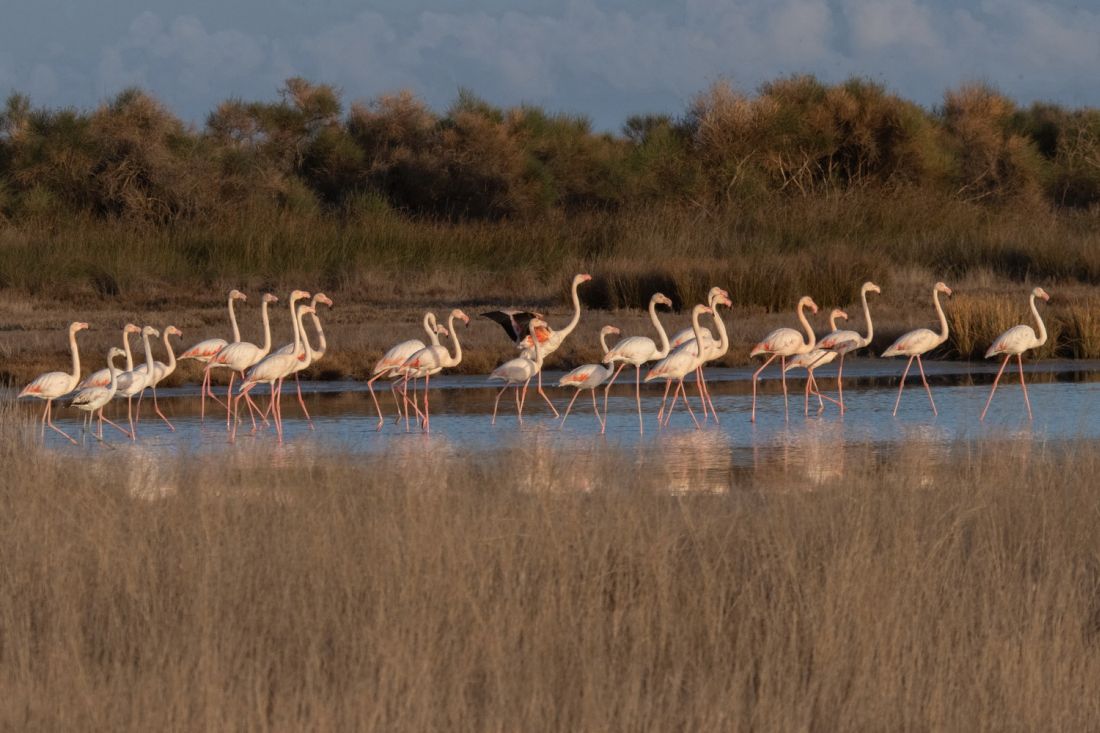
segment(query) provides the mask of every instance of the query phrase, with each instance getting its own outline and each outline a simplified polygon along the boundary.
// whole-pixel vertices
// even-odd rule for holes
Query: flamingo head
[[[299,311],[299,315],[307,315],[316,313],[316,307],[309,305],[307,305],[302,307]]]
[[[713,313],[713,309],[707,305],[701,304],[697,304],[693,309],[693,316],[702,315],[706,314]]]
[[[935,291],[943,293],[948,296],[952,296],[952,289],[942,282],[937,282],[934,288]]]
[[[1042,287],[1036,287],[1033,291],[1032,295],[1045,301],[1050,301],[1050,296]]]
[[[177,336],[182,337],[182,331],[176,327],[170,324],[165,330],[165,335],[173,335]]]
[[[819,309],[817,305],[810,296],[803,296],[798,303],[798,308],[809,308],[812,314],[817,314]]]
[[[718,297],[713,305],[714,308],[718,305],[723,305],[727,307],[732,307],[732,300],[724,293]]]
[[[467,327],[468,327],[470,320],[469,316],[459,309],[454,309],[451,314],[451,318],[456,318],[462,320]]]
[[[108,352],[108,358],[109,362],[113,362],[114,358],[119,357],[125,356],[125,352],[121,348],[117,347],[111,347]]]
[[[528,327],[529,331],[533,331],[538,328],[548,328],[548,324],[543,320],[539,318],[533,318],[528,323]]]
[[[89,329],[89,324],[85,322],[73,322],[70,326],[70,331],[73,333],[83,330]]]
[[[728,299],[728,291],[717,286],[713,286],[708,292],[707,303],[712,304],[724,297]]]
[[[873,292],[881,295],[881,288],[873,282],[867,281],[861,288],[862,292]]]
[[[278,297],[271,293],[265,293],[262,298],[262,303],[274,303],[279,301]]]
[[[141,328],[135,324],[129,323],[124,326],[124,332],[127,334],[137,334],[141,332]]]
[[[621,333],[620,328],[610,325],[608,325],[601,328],[600,335],[617,335]]]
[[[450,334],[447,328],[441,324],[436,324],[434,327],[434,331],[441,336],[448,337]]]
[[[247,301],[247,295],[236,289],[232,289],[229,294],[229,298],[232,300],[236,300]]]
[[[159,330],[151,326],[147,326],[142,329],[142,337],[147,337],[145,336],[159,338],[160,334]]]
[[[658,304],[662,304],[670,308],[673,306],[672,300],[668,297],[661,293],[657,293],[652,296],[652,301]]]
[[[830,320],[842,319],[846,321],[849,317],[847,313],[841,309],[837,308],[832,310],[830,314]]]
[[[318,293],[313,296],[316,303],[320,303],[332,308],[334,304],[332,300],[328,296],[323,293]]]
[[[577,274],[574,278],[574,285],[578,285],[592,280],[592,276],[586,273]]]
[[[308,291],[297,289],[292,291],[289,297],[290,301],[294,301],[310,297],[311,295]]]

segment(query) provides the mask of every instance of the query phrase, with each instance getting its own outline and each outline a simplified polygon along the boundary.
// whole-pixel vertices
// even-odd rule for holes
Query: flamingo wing
[[[415,353],[426,348],[424,342],[417,339],[413,339],[401,342],[390,348],[375,365],[372,371],[373,375],[399,368]]]
[[[694,340],[695,336],[692,328],[688,327],[676,333],[670,341],[670,348],[675,348],[685,343],[690,340]],[[706,327],[701,327],[700,331],[705,348],[709,342],[716,341],[713,336],[711,331]]]
[[[765,353],[784,355],[789,355],[805,345],[802,333],[790,328],[780,328],[770,333],[759,343],[753,349],[750,356],[754,356]]]
[[[527,335],[529,321],[535,318],[542,318],[541,314],[534,312],[510,308],[484,312],[478,315],[494,321],[502,326],[513,342],[518,342]]]
[[[62,396],[72,390],[72,375],[62,372],[49,372],[39,376],[33,380],[19,393],[18,397],[32,396],[44,399],[55,399]]]
[[[922,355],[940,343],[940,339],[936,333],[925,327],[908,332],[897,339],[881,356],[885,357],[899,355],[911,356],[916,355]]]
[[[633,336],[621,340],[612,347],[604,357],[603,363],[608,364],[617,361],[625,361],[632,364],[640,364],[651,359],[658,350],[656,344],[651,338],[640,336]]]
[[[212,338],[200,342],[194,345],[179,355],[176,359],[196,359],[202,361],[207,361],[228,345],[226,339]]]
[[[1023,352],[1038,345],[1038,338],[1031,326],[1027,325],[1017,325],[1007,330],[999,336],[985,353],[985,359],[1000,354],[1008,354],[1015,355]]]

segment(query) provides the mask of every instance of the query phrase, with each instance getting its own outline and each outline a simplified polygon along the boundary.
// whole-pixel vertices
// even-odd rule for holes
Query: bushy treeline
[[[987,86],[967,85],[946,93],[942,107],[929,111],[861,78],[831,86],[805,75],[765,83],[754,96],[720,83],[698,95],[682,116],[639,116],[628,119],[619,135],[594,132],[586,118],[522,106],[502,110],[464,91],[442,115],[406,91],[346,107],[338,89],[290,78],[275,102],[228,100],[211,113],[201,129],[185,123],[149,94],[132,88],[94,110],[35,108],[26,96],[11,95],[0,117],[0,221],[33,223],[74,214],[117,220],[161,223],[200,218],[211,221],[240,217],[242,210],[359,217],[385,208],[437,219],[500,219],[673,205],[712,211],[747,208],[780,197],[804,197],[857,190],[923,192],[964,201],[1082,209],[1100,205],[1100,110],[1036,104],[1024,109]]]

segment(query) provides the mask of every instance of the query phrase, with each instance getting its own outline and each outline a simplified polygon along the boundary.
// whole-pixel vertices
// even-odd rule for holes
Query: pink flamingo
[[[68,439],[74,446],[77,441],[52,423],[52,402],[74,390],[80,380],[80,361],[76,337],[76,333],[89,327],[86,322],[72,322],[68,328],[70,348],[72,357],[72,373],[60,372],[48,372],[37,377],[21,390],[17,397],[32,397],[44,400],[46,403],[42,419],[42,435],[44,439],[46,426]]]
[[[154,363],[149,340],[150,336],[159,337],[161,333],[151,326],[146,326],[141,330],[147,369],[143,370],[133,369],[123,373],[116,378],[116,396],[126,397],[127,401],[128,422],[130,429],[130,438],[136,442],[136,424],[133,407],[133,397],[141,394],[150,381],[150,377],[154,372]]]
[[[468,328],[470,318],[462,311],[454,308],[450,314],[446,331],[450,335],[454,348],[454,355],[443,345],[428,346],[412,354],[402,366],[405,381],[414,380],[414,408],[425,432],[430,432],[429,390],[431,376],[440,372],[445,368],[453,368],[459,365],[463,358],[461,345],[454,325],[455,319],[461,319]],[[421,378],[425,379],[424,394],[424,411],[420,411],[416,404],[415,380]]]
[[[259,346],[243,341],[229,344],[212,357],[206,367],[207,373],[211,368],[220,367],[229,368],[231,372],[227,393],[227,414],[226,427],[227,431],[231,429],[232,407],[232,385],[235,374],[239,374],[243,377],[246,370],[258,363],[269,354],[271,347],[271,334],[269,312],[269,305],[279,300],[274,294],[266,293],[261,300],[261,313],[264,335],[263,345]],[[246,404],[249,408],[254,430],[256,429],[254,414],[259,411],[249,396],[245,393]],[[291,300],[296,301],[302,298],[309,297],[309,293],[301,290],[296,290],[291,293]],[[291,309],[292,318],[296,313]]]
[[[808,374],[805,387],[804,414],[808,416],[809,396],[812,390],[819,400],[819,411],[825,408],[823,398],[833,402],[839,406],[839,402],[821,393],[815,379],[814,372],[817,368],[827,365],[837,358],[838,352],[822,348],[820,341],[818,347],[807,353],[792,357],[784,367],[784,372],[799,368],[805,368]],[[831,333],[844,333],[838,330],[836,320],[840,318],[845,320],[849,319],[847,313],[839,309],[833,309],[830,313],[829,320]]]
[[[505,384],[498,393],[495,401],[491,424],[494,426],[501,396],[509,386],[513,386],[515,390],[518,422],[522,425],[522,410],[525,402],[527,390],[530,380],[541,371],[543,364],[542,342],[537,337],[533,342],[534,360],[524,355],[510,360],[497,367],[489,376],[489,380],[503,380]],[[537,329],[548,329],[546,322],[538,318],[529,320],[529,326],[532,333],[538,333]],[[522,383],[522,399],[519,391]]]
[[[1021,385],[1027,409],[1029,420],[1033,418],[1022,366],[1022,354],[1026,351],[1037,348],[1046,342],[1048,335],[1043,321],[1036,306],[1036,297],[1049,302],[1050,296],[1040,287],[1036,287],[1031,293],[1029,300],[1030,310],[1038,326],[1038,336],[1030,325],[1023,324],[1012,327],[998,337],[984,355],[987,359],[1000,354],[1005,355],[980,418],[983,422],[999,381],[1012,355],[1017,357]]]
[[[768,358],[764,363],[753,375],[753,400],[751,421],[755,423],[757,384],[760,374],[776,357],[780,358],[781,374],[785,406],[785,417],[789,420],[789,407],[788,394],[785,378],[787,357],[808,353],[813,350],[816,344],[816,336],[805,315],[804,309],[809,308],[815,315],[819,308],[809,296],[803,296],[798,302],[796,312],[807,337],[804,342],[800,331],[789,328],[779,328],[767,335],[761,342],[754,346],[750,353],[751,358],[763,354],[769,354]]]
[[[574,369],[559,379],[559,387],[576,387],[576,392],[568,404],[561,421],[562,429],[573,404],[582,390],[588,390],[592,397],[594,411],[601,428],[601,434],[605,432],[606,424],[606,417],[601,418],[596,401],[595,390],[612,376],[612,368],[601,364],[585,364]],[[609,351],[606,341],[607,336],[613,334],[619,334],[620,330],[616,327],[608,325],[600,329],[599,340],[606,359]]]
[[[569,323],[561,329],[556,330],[552,329],[543,321],[539,319],[542,324],[537,332],[528,324],[528,333],[520,340],[518,345],[521,349],[521,355],[529,360],[533,361],[534,357],[532,336],[538,337],[544,358],[555,352],[569,335],[573,332],[579,323],[581,312],[578,289],[581,284],[591,281],[593,276],[582,273],[574,276],[571,286],[571,298],[574,310],[573,315]],[[541,381],[541,368],[537,373],[537,392],[546,401],[556,418],[560,416],[558,411],[544,391]],[[491,314],[484,314],[497,320],[495,312]]]
[[[940,334],[925,328],[913,330],[901,336],[881,355],[887,357],[899,355],[910,357],[901,381],[893,413],[895,417],[898,408],[908,372],[914,359],[916,359],[923,383],[929,398],[934,416],[938,414],[923,368],[921,356],[946,341],[949,335],[947,320],[939,299],[940,292],[950,297],[953,291],[942,282],[937,282],[933,289],[933,297],[934,305],[940,321]]]
[[[234,300],[247,301],[247,296],[238,290],[234,289],[228,293],[228,310],[233,336],[233,341],[228,343],[225,339],[217,338],[207,339],[198,343],[186,350],[178,356],[179,360],[195,360],[202,364],[209,364],[214,356],[230,343],[239,343],[241,339],[240,332],[234,310]],[[209,369],[205,369],[201,388],[200,421],[204,423],[205,413],[205,400],[208,395],[219,404],[223,403],[212,391],[210,380],[210,373]],[[220,366],[215,363],[214,367]]]
[[[602,363],[613,364],[617,361],[621,362],[608,382],[604,392],[604,414],[607,414],[608,395],[611,387],[625,366],[630,365],[636,369],[636,400],[640,434],[644,434],[644,425],[640,398],[641,366],[647,362],[662,359],[668,355],[671,347],[667,334],[657,315],[656,306],[660,304],[672,308],[672,302],[668,297],[660,293],[656,293],[651,297],[648,309],[650,317],[661,343],[659,348],[652,338],[641,336],[632,336],[621,340],[605,353]]]
[[[267,355],[250,368],[244,376],[234,403],[234,421],[230,441],[235,441],[237,426],[239,422],[239,401],[243,398],[248,399],[248,393],[258,384],[270,384],[271,393],[268,408],[272,415],[279,443],[283,442],[283,432],[281,408],[281,388],[284,379],[295,371],[303,361],[308,363],[312,355],[308,342],[303,345],[301,320],[306,314],[314,312],[314,307],[305,304],[296,312],[293,324],[294,339],[292,352],[288,354],[273,354]]]
[[[177,358],[169,339],[173,335],[182,337],[182,333],[177,327],[170,325],[165,330],[163,334],[164,346],[168,354],[168,363],[154,360],[152,377],[147,379],[147,387],[152,390],[155,412],[169,427],[170,431],[174,431],[174,426],[162,412],[159,407],[156,390],[157,385],[175,371],[177,364]],[[136,422],[140,421],[140,408],[144,390],[139,396]],[[142,364],[136,367],[135,371],[148,372],[148,364]]]
[[[670,345],[673,350],[686,342],[695,339],[693,328],[689,325],[674,334],[670,340]],[[729,293],[725,290],[717,286],[713,286],[708,292],[706,303],[713,310],[718,300],[723,297],[729,299]],[[702,326],[699,331],[702,335],[702,341],[705,346],[717,342],[710,330],[706,327]]]
[[[100,442],[104,442],[103,437],[103,426],[104,422],[114,427],[127,437],[131,437],[128,432],[109,419],[105,418],[103,411],[104,406],[112,400],[117,388],[117,379],[119,371],[114,364],[114,359],[119,356],[125,356],[125,352],[117,347],[111,347],[108,353],[108,368],[109,378],[107,386],[100,386],[96,385],[85,387],[76,393],[69,404],[86,412],[83,432],[85,436],[89,431],[92,419],[98,414],[99,426],[98,435],[94,434]]]
[[[311,363],[317,363],[324,355],[327,348],[327,344],[320,320],[316,313],[318,303],[326,305],[330,308],[333,307],[333,301],[323,293],[316,293],[313,297],[310,304],[315,310],[311,315],[313,325],[318,335],[320,346],[316,349],[312,349],[312,358]],[[310,429],[314,429],[311,417],[305,405],[301,390],[299,375],[306,367],[302,365],[299,369],[295,370],[294,375],[298,400]],[[285,354],[293,353],[293,342],[283,346],[274,353]],[[308,338],[303,330],[302,335],[303,342]]]
[[[678,397],[682,394],[685,406],[697,429],[701,428],[691,408],[683,383],[685,376],[696,370],[703,361],[698,349],[690,348],[688,344],[684,344],[656,363],[647,374],[644,381],[649,382],[656,379],[666,379],[665,400],[673,380],[677,380],[677,386],[673,394],[673,400],[668,410],[665,425],[669,423]],[[714,312],[708,305],[698,304],[692,310],[692,324],[696,337],[696,343],[701,342],[701,330],[699,319],[701,315]],[[658,420],[660,421],[662,415],[659,411]],[[662,412],[665,407],[662,399]]]
[[[709,332],[701,327],[703,350],[702,357],[696,369],[697,386],[703,407],[704,423],[707,419],[708,407],[710,413],[715,419],[716,423],[720,422],[710,397],[704,374],[704,367],[707,362],[714,361],[724,356],[729,350],[729,340],[727,331],[718,309],[718,305],[732,306],[732,300],[722,291],[714,296],[713,300],[709,303],[719,336],[717,342],[712,336],[708,337]],[[699,342],[693,338],[682,342],[680,346],[695,351]]]
[[[840,357],[840,362],[837,379],[838,389],[838,403],[841,414],[845,413],[845,407],[843,397],[842,374],[846,354],[868,346],[873,339],[873,325],[867,299],[867,292],[881,293],[880,287],[869,281],[861,285],[861,300],[867,328],[867,335],[863,338],[855,330],[834,330],[819,342],[820,348],[837,353]]]
[[[378,414],[377,430],[381,430],[385,422],[376,396],[373,390],[373,382],[384,377],[392,379],[402,375],[401,370],[408,358],[425,347],[424,342],[418,339],[409,339],[392,346],[374,365],[371,378],[367,381],[367,385]],[[429,311],[423,316],[422,325],[433,346],[439,345],[439,335],[446,332],[446,328],[437,323],[434,313]],[[400,420],[401,406],[397,399],[395,382],[391,388],[398,414],[396,419]],[[406,406],[406,421],[408,419]]]
[[[96,371],[86,377],[77,385],[76,389],[80,390],[90,387],[106,387],[109,383],[111,379],[111,371],[107,367]],[[133,370],[133,361],[129,341],[129,334],[135,334],[140,333],[141,329],[136,324],[129,323],[124,326],[122,333],[123,341],[123,353],[127,361],[126,371]]]

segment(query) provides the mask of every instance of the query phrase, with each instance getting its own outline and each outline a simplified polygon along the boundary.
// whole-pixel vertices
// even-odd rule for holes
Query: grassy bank
[[[669,494],[673,481],[658,450],[642,456],[607,449],[583,460],[531,445],[525,452],[470,459],[423,451],[382,461],[347,455],[239,450],[216,459],[46,453],[25,441],[26,426],[7,410],[0,417],[0,451],[6,474],[0,496],[0,727],[135,730],[263,728],[591,730],[640,729],[1089,729],[1100,719],[1100,558],[1092,477],[1099,467],[1092,446],[1048,447],[1029,442],[950,450],[913,443],[884,458],[858,446],[836,449],[829,462],[845,469],[802,474],[780,464],[731,473],[732,490],[724,494]],[[682,475],[674,481],[680,490],[703,484]]]

